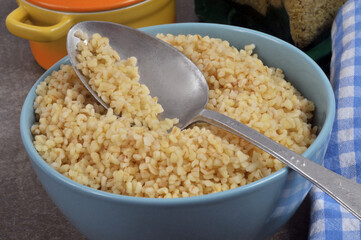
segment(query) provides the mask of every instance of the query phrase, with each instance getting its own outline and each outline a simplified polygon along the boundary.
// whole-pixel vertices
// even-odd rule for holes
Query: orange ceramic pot
[[[63,57],[67,55],[66,48],[66,36],[69,29],[78,22],[91,20],[106,21],[122,24],[136,28],[175,22],[175,0],[109,0],[97,1],[79,0],[75,1],[71,0],[18,0],[19,7],[9,14],[6,20],[6,24],[9,31],[16,36],[29,40],[32,52],[36,60],[43,68],[47,69]]]

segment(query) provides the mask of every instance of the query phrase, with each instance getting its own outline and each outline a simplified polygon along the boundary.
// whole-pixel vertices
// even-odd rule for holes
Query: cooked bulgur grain
[[[78,68],[90,79],[89,83],[112,108],[106,111],[92,98],[77,77],[71,66],[67,65],[62,66],[37,87],[34,108],[39,120],[31,128],[34,138],[34,146],[45,161],[62,174],[80,183],[90,187],[113,193],[133,196],[157,198],[170,198],[194,196],[228,190],[250,183],[280,169],[284,166],[277,160],[250,144],[233,135],[206,124],[200,124],[184,130],[174,127],[176,119],[158,120],[158,114],[162,112],[162,108],[157,102],[157,98],[150,97],[148,88],[138,83],[139,77],[135,58],[121,60],[118,55],[109,45],[109,40],[97,34],[90,39],[88,44],[79,43]],[[314,141],[316,129],[309,124],[315,105],[301,96],[299,92],[286,81],[281,70],[267,67],[253,53],[254,45],[246,46],[244,50],[238,50],[225,41],[196,35],[158,35],[159,38],[173,45],[187,55],[203,72],[210,88],[209,101],[207,108],[218,111],[244,123],[296,152],[301,153]],[[121,117],[117,118],[113,111]],[[80,34],[81,39],[87,38]]]

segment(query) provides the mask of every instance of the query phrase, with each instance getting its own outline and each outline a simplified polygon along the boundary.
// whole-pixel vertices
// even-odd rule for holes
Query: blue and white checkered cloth
[[[334,88],[336,100],[336,117],[329,145],[324,161],[324,166],[329,169],[337,173],[361,183],[361,0],[349,0],[340,10],[333,24],[331,33],[332,41],[331,77],[331,82]],[[361,239],[361,222],[348,212],[329,196],[322,192],[317,187],[312,187],[310,192],[311,200],[311,222],[309,234],[309,240],[316,240],[324,239],[331,240],[348,240]]]

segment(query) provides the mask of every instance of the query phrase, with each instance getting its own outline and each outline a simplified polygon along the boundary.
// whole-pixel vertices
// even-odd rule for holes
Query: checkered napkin
[[[346,177],[361,183],[361,0],[350,0],[340,9],[332,27],[332,48],[333,52],[331,62],[331,82],[334,88],[336,100],[336,117],[329,145],[324,161],[324,166],[333,171]],[[309,240],[315,240],[323,239],[348,240],[361,239],[361,222],[348,212],[330,197],[315,187],[312,187],[310,194],[312,203],[311,206],[311,222],[309,234]]]

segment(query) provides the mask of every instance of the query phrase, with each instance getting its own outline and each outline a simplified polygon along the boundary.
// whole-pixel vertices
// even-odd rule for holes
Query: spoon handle
[[[195,119],[193,120],[206,122],[234,134],[251,143],[278,159],[287,165],[326,193],[338,202],[358,219],[361,220],[361,185],[329,170],[306,158],[292,151],[278,143],[272,140],[253,129],[231,118],[217,112],[211,110],[203,109]]]

